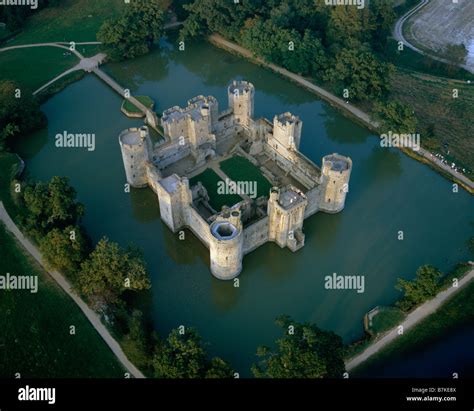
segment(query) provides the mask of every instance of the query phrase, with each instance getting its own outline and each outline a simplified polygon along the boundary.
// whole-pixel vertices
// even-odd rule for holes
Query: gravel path
[[[403,327],[403,331],[405,332],[427,317],[435,312],[443,303],[466,285],[474,278],[474,269],[473,269],[461,279],[459,281],[458,287],[449,287],[448,289],[437,294],[437,296],[423,304],[410,313],[401,324]],[[365,350],[362,353],[351,359],[346,363],[346,369],[349,371],[355,368],[389,344],[399,336],[398,331],[398,325],[388,332],[379,340],[372,344]]]

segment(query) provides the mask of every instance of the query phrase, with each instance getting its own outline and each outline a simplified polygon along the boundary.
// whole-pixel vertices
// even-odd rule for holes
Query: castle
[[[185,108],[173,107],[164,112],[160,120],[165,140],[153,146],[147,126],[125,130],[118,136],[120,144],[127,181],[133,188],[150,187],[158,196],[161,219],[175,233],[187,227],[209,248],[211,271],[214,276],[223,280],[233,279],[241,273],[243,256],[270,240],[295,252],[304,245],[303,221],[318,211],[337,213],[344,208],[352,167],[351,159],[335,153],[323,157],[321,169],[299,151],[301,139],[302,123],[300,119],[288,112],[275,116],[272,123],[266,119],[254,119],[254,85],[245,81],[233,81],[228,88],[228,109],[220,112],[217,100],[213,97],[198,96],[190,100]],[[222,160],[241,155],[252,163],[273,186],[268,194],[257,198],[241,195],[241,201],[216,210],[212,206],[207,188],[199,181],[191,186],[190,180],[208,168],[217,171],[221,178],[227,177],[218,166]]]

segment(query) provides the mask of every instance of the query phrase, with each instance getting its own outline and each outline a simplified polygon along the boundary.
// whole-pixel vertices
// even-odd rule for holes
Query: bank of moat
[[[318,211],[336,213],[343,210],[352,168],[352,159],[335,153],[323,157],[321,169],[299,151],[302,123],[298,117],[287,112],[274,117],[273,123],[266,119],[254,119],[254,85],[245,81],[234,81],[228,88],[228,109],[219,113],[218,101],[213,97],[198,96],[190,100],[185,108],[173,107],[162,113],[161,122],[166,140],[153,146],[146,126],[124,130],[119,137],[127,181],[133,188],[151,187],[158,196],[161,218],[174,233],[188,227],[210,250],[211,273],[222,281],[234,278],[241,272],[243,257],[268,241],[272,241],[294,252],[304,246],[303,221]],[[221,161],[236,156],[242,156],[252,163],[273,186],[266,195],[255,198],[239,191],[241,201],[217,211],[212,207],[207,189],[201,182],[190,186],[190,180],[210,167],[222,180],[231,181],[219,167]]]

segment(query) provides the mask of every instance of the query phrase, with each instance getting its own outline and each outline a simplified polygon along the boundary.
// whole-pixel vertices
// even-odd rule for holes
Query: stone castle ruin
[[[254,119],[254,85],[245,81],[233,81],[228,88],[228,109],[220,112],[217,100],[213,97],[198,96],[190,100],[185,108],[173,107],[164,112],[161,118],[165,141],[153,145],[147,127],[126,129],[120,134],[119,138],[127,181],[133,188],[151,187],[158,196],[161,218],[174,233],[188,227],[206,246],[210,252],[211,273],[222,281],[234,278],[242,271],[242,257],[270,240],[295,252],[304,245],[303,221],[318,211],[333,213],[340,212],[344,207],[352,166],[351,159],[335,153],[323,157],[321,169],[299,151],[302,123],[300,119],[288,112],[275,116],[272,123],[266,119]],[[191,185],[189,180],[211,167],[224,181],[226,175],[218,168],[221,161],[236,156],[242,156],[252,163],[273,186],[268,195],[254,198],[241,194],[242,201],[216,211],[211,205],[208,191],[201,182]]]

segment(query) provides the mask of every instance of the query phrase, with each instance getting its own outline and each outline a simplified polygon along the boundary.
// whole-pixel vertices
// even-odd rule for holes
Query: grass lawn
[[[54,41],[73,41],[77,42],[96,41],[96,34],[101,25],[105,20],[116,17],[125,6],[124,0],[63,0],[60,6],[54,7],[49,7],[35,14],[28,19],[27,23],[22,32],[17,36],[7,45],[23,44]]]
[[[243,157],[239,156],[235,156],[220,163],[221,170],[231,179],[236,182],[242,181],[256,182],[257,186],[257,197],[264,196],[268,196],[272,186],[262,174],[259,168],[252,164],[250,161]]]
[[[371,365],[375,365],[389,359],[402,359],[408,353],[417,350],[422,350],[426,345],[442,339],[445,335],[459,327],[472,324],[474,327],[474,282],[471,282],[451,298],[433,314],[428,317],[415,327],[411,329],[397,339],[362,365],[355,370],[354,375],[361,373],[368,369]]]
[[[198,183],[196,182],[201,182],[208,192],[210,205],[217,211],[220,211],[225,204],[230,207],[239,202],[243,200],[239,195],[233,194],[219,194],[217,191],[219,182],[222,182],[222,179],[211,169],[206,169],[204,172],[190,179],[190,187]]]
[[[0,321],[2,328],[0,335],[0,377],[12,377],[19,372],[22,378],[29,377],[123,377],[124,370],[113,354],[93,328],[78,307],[32,259],[0,224],[0,275],[29,275],[38,276],[38,290],[36,294],[26,290],[0,290]],[[72,324],[76,327],[76,335],[70,335],[69,329]]]
[[[40,87],[58,75],[79,63],[79,59],[65,50],[53,47],[43,47],[39,48],[18,49],[0,53],[0,78],[16,81],[22,89],[27,89],[33,91]]]
[[[405,317],[405,315],[402,311],[395,307],[382,307],[377,315],[374,316],[372,320],[372,327],[370,327],[371,331],[375,334],[384,332],[394,327],[402,322]]]
[[[398,69],[392,80],[393,88],[393,97],[412,107],[418,120],[422,146],[433,151],[443,154],[446,158],[467,169],[469,175],[472,179],[474,167],[474,123],[471,116],[474,111],[474,87],[464,82],[455,81]],[[434,125],[434,138],[426,139],[426,131],[429,125]],[[459,89],[459,98],[453,98],[453,89]]]
[[[148,96],[136,96],[134,97],[148,108],[153,109],[154,105],[154,101]],[[142,112],[129,101],[129,100],[125,99],[122,106],[127,112],[132,113],[140,113]]]

